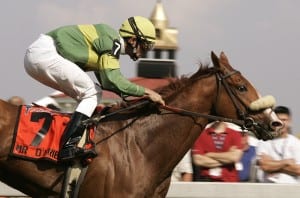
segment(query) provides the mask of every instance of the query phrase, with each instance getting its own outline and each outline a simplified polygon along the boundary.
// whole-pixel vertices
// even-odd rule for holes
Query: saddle
[[[55,163],[59,163],[58,158],[60,139],[71,117],[71,113],[64,113],[45,107],[34,105],[22,105],[19,109],[18,118],[15,125],[14,135],[10,155],[16,157],[32,160],[47,160]],[[82,138],[78,146],[84,148],[83,153],[79,153],[74,157],[81,161],[82,165],[86,165],[97,155],[95,151],[95,146],[93,141],[94,137],[94,129],[95,125],[88,125]],[[101,107],[97,107],[96,112],[101,111]]]

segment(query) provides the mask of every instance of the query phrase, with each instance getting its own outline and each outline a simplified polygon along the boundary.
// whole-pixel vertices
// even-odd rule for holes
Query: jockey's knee
[[[86,115],[90,117],[94,111],[98,104],[99,94],[95,94],[90,96],[89,96],[82,99],[79,103],[76,109],[76,111]]]

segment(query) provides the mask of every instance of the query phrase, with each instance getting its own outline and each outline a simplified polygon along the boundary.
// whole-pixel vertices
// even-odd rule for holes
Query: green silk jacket
[[[104,89],[109,90],[121,95],[143,96],[145,91],[143,87],[135,84],[131,82],[122,75],[120,71],[119,54],[120,56],[121,46],[120,37],[117,31],[105,24],[95,24],[91,25],[73,25],[60,27],[46,34],[53,38],[58,52],[61,56],[69,60],[79,66],[83,71],[94,71],[95,74],[98,80]]]

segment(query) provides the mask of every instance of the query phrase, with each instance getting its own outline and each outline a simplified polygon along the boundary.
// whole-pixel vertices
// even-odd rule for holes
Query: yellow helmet
[[[153,46],[156,39],[155,28],[154,26],[149,19],[139,16],[133,16],[135,17],[131,17],[124,21],[122,25],[119,30],[120,35],[123,37],[130,37],[134,35],[136,36],[139,41],[145,43],[143,44],[149,45],[150,50]]]

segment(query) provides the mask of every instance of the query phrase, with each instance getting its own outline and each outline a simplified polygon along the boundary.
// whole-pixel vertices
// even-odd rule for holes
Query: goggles
[[[143,51],[148,51],[152,50],[154,46],[154,42],[150,42],[146,40],[142,40],[138,41],[138,42]]]

